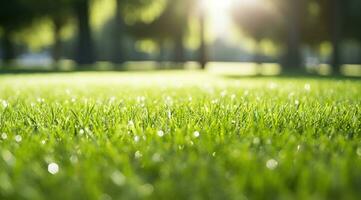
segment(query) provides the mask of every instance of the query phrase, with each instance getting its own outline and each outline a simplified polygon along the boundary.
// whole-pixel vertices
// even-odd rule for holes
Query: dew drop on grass
[[[83,135],[84,134],[84,130],[82,129],[80,129],[79,132],[80,135]]]
[[[273,170],[278,166],[278,162],[274,159],[271,159],[266,162],[266,167],[271,170]]]
[[[41,143],[41,144],[45,145],[46,144],[46,140],[42,140]]]
[[[304,85],[304,88],[306,91],[310,91],[311,89],[311,85],[307,83],[307,84]]]
[[[126,179],[124,175],[119,171],[114,171],[111,175],[111,179],[113,182],[115,184],[119,186],[125,185],[124,184]]]
[[[137,143],[139,142],[140,138],[139,136],[134,136],[134,142]]]
[[[2,139],[5,140],[6,140],[8,136],[7,135],[6,133],[2,133],[1,136]]]
[[[3,100],[2,99],[2,104],[3,108],[7,108],[9,105],[9,103],[7,101]]]
[[[128,120],[128,127],[130,128],[134,127],[134,123],[131,119],[129,122]]]
[[[59,172],[59,168],[58,164],[57,164],[53,162],[52,164],[51,162],[48,166],[48,171],[50,174],[54,174],[53,175],[58,173]]]
[[[161,130],[160,129],[157,133],[157,134],[159,137],[163,137],[164,136],[164,132]]]
[[[193,134],[194,137],[197,138],[201,135],[200,134],[199,131],[195,131]]]
[[[22,141],[22,136],[18,135],[15,136],[15,141],[19,143],[20,142]]]

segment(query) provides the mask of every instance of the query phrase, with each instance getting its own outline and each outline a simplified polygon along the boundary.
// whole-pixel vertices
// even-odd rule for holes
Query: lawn
[[[361,80],[322,78],[227,78],[199,72],[165,72],[92,73],[0,75],[0,199],[89,199],[100,200],[123,199],[361,199]]]

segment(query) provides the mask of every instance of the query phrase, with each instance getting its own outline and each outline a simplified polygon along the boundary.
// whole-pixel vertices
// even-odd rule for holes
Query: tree
[[[168,40],[172,40],[174,45],[173,56],[173,61],[176,63],[182,63],[185,61],[185,57],[183,41],[187,28],[188,18],[190,9],[188,9],[189,5],[190,5],[188,1],[180,0],[168,0],[164,9],[162,13],[153,21],[149,23],[139,22],[133,25],[129,28],[130,34],[138,38],[145,38],[152,39],[158,42],[160,48],[162,53],[163,44]]]
[[[156,2],[158,0],[116,0],[116,10],[114,18],[114,26],[112,30],[112,38],[114,42],[112,44],[112,55],[112,62],[117,64],[121,64],[125,61],[124,56],[123,43],[124,37],[127,31],[127,26],[125,22],[124,23],[124,18],[127,14],[138,15],[144,10],[148,8],[151,4]]]
[[[74,0],[73,9],[74,7],[75,14],[77,21],[78,32],[78,36],[77,38],[78,42],[76,50],[76,60],[79,65],[90,65],[95,63],[95,56],[93,47],[92,33],[90,23],[90,13],[89,8],[90,4],[90,0]]]
[[[259,45],[262,39],[267,39],[278,40],[280,32],[280,17],[277,12],[274,6],[268,2],[256,2],[250,2],[246,4],[236,4],[233,8],[232,13],[233,19],[235,23],[239,28],[242,31],[255,40],[256,44],[256,49],[254,55],[254,62],[259,63],[261,62],[260,57],[260,51]]]
[[[284,21],[284,33],[286,41],[285,48],[285,52],[283,57],[283,61],[281,63],[283,67],[283,71],[288,72],[297,71],[301,71],[302,65],[301,49],[302,37],[302,31],[301,33],[302,27],[302,16],[305,12],[305,2],[298,0],[277,0],[276,3],[278,3],[278,8],[283,17]]]
[[[15,45],[13,41],[13,34],[25,26],[31,24],[32,21],[35,15],[31,8],[24,1],[20,0],[13,0],[11,1],[0,1],[0,26],[2,30],[2,39],[3,55],[3,59],[5,64],[9,64],[13,60],[14,60],[16,56],[15,49]]]
[[[45,17],[50,18],[53,23],[53,29],[54,43],[52,49],[52,56],[55,68],[56,67],[61,57],[62,47],[61,31],[66,24],[73,15],[71,4],[73,0],[57,0],[56,5],[53,0],[29,0],[25,2],[27,2],[39,16],[40,19]]]

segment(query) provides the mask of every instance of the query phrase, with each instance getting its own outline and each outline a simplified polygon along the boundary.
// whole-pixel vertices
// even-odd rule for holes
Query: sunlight
[[[208,22],[210,26],[210,30],[213,32],[218,36],[223,36],[227,33],[229,29],[231,24],[230,11],[231,5],[237,0],[202,0],[202,6],[205,11],[208,18]]]
[[[243,5],[258,3],[262,0],[201,0],[201,6],[206,14],[208,18],[209,27],[212,32],[216,34],[216,36],[221,37],[228,37],[230,33],[231,25],[232,27],[231,11],[232,7],[236,4],[245,4]]]

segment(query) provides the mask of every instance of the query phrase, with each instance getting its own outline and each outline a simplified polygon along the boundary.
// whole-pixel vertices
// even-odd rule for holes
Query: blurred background
[[[361,0],[355,0],[151,0],[0,0],[0,35],[1,39],[0,52],[0,72],[33,71],[122,70],[189,69],[204,69],[220,73],[229,73],[233,75],[275,75],[283,73],[311,73],[325,75],[338,75],[361,76]]]

